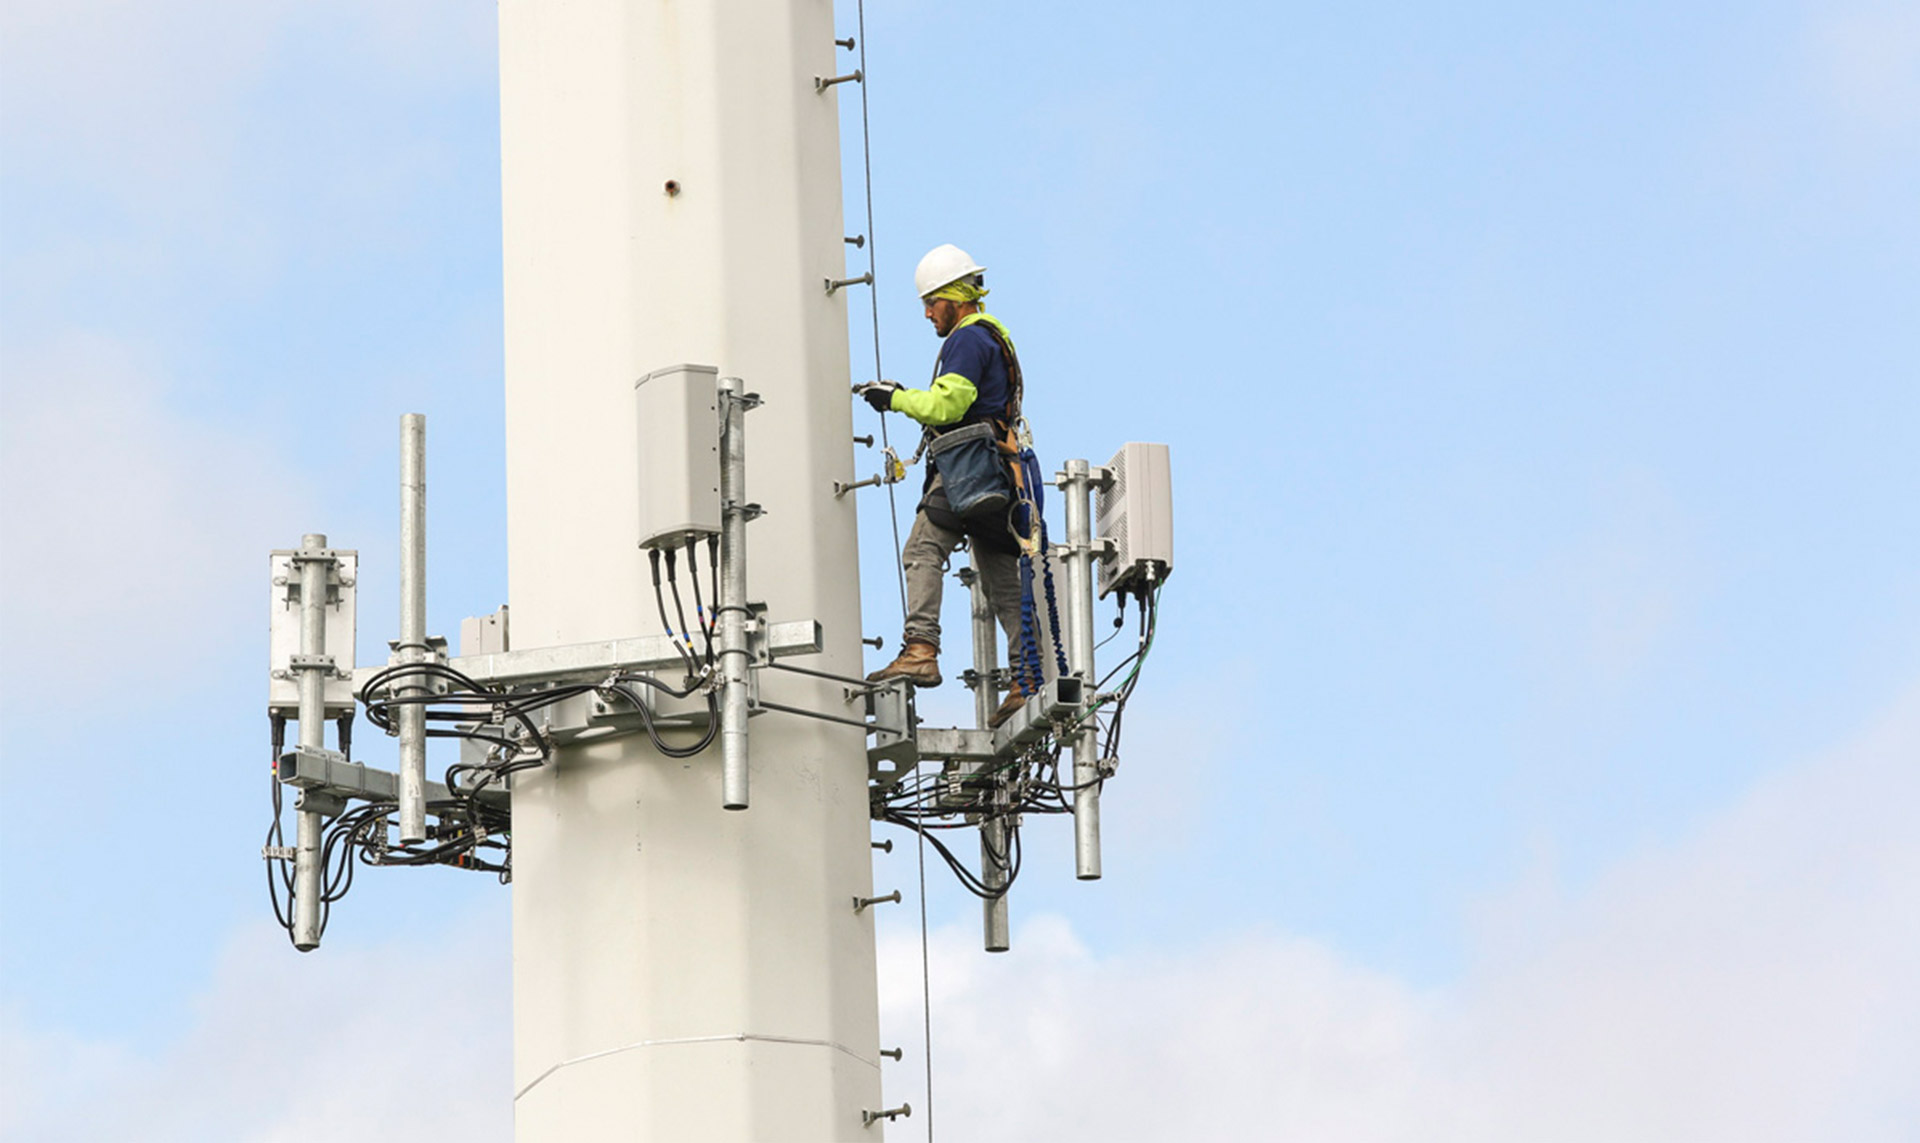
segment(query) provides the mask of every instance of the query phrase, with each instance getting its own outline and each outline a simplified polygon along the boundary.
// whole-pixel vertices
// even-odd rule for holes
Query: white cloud
[[[107,338],[75,336],[5,356],[4,416],[0,425],[0,534],[5,536],[6,558],[0,561],[0,625],[8,649],[4,674],[11,699],[43,698],[42,690],[127,667],[129,653],[170,680],[238,637],[262,638],[266,611],[266,551],[298,542],[284,534],[285,520],[302,518],[293,475],[270,443],[170,407],[153,367],[125,344]]]
[[[443,1139],[505,1143],[511,1136],[508,946],[504,908],[465,921],[439,939],[297,954],[271,925],[252,925],[236,935],[213,967],[213,982],[197,1006],[193,1025],[155,1057],[30,1030],[10,1019],[0,1022],[0,1137],[37,1143],[325,1143],[346,1139],[374,1143]]]
[[[1920,807],[1920,690],[1914,690],[1867,735],[1819,763],[1769,780],[1685,842],[1616,866],[1587,891],[1564,901],[1514,900],[1491,911],[1484,967],[1460,999],[1484,1054],[1511,1093],[1499,1110],[1518,1136],[1550,1130],[1563,1139],[1911,1139],[1920,1129],[1920,976],[1920,912],[1912,905],[1920,874],[1920,837],[1912,828]]]
[[[129,0],[23,0],[0,8],[0,99],[15,175],[35,173],[38,164],[52,161],[101,175],[102,188],[134,197],[154,194],[157,184],[200,179],[230,119],[213,113],[232,103],[267,72],[275,30],[286,18],[286,4],[243,2],[162,5]]]
[[[183,394],[205,394],[230,365],[232,307],[251,303],[250,287],[352,242],[377,242],[397,227],[437,144],[418,117],[463,89],[491,87],[493,13],[453,0],[401,5],[365,0],[322,5],[298,0],[204,0],[159,5],[136,0],[22,0],[0,6],[0,139],[7,196],[20,213],[3,269],[11,283],[0,396],[0,536],[0,625],[10,703],[74,693],[72,679],[129,666],[128,651],[173,684],[212,653],[264,637],[266,551],[296,543],[309,485],[266,417],[248,422]],[[343,105],[394,102],[393,115],[359,106],[361,139],[337,121]],[[306,92],[282,73],[328,75],[332,90]]]
[[[1005,1140],[1149,1140],[1251,1138],[1398,1138],[1409,1106],[1435,1107],[1447,1097],[1420,1050],[1433,1036],[1432,1004],[1390,977],[1355,968],[1316,943],[1269,933],[1243,935],[1225,944],[1163,953],[1098,958],[1087,951],[1059,918],[1039,918],[1018,928],[1011,954],[988,958],[971,931],[943,929],[933,941],[935,1114],[938,1132],[954,1137]],[[883,950],[883,1026],[909,1048],[905,1064],[889,1065],[887,1102],[907,1099],[924,1115],[917,942],[896,939]]]
[[[938,932],[932,950],[936,1117],[954,1137],[1058,1141],[1171,1139],[1791,1141],[1913,1138],[1920,1130],[1920,980],[1920,915],[1911,902],[1920,877],[1920,840],[1911,828],[1920,807],[1920,690],[1868,737],[1815,765],[1764,784],[1682,846],[1641,855],[1565,901],[1522,893],[1486,908],[1484,945],[1465,981],[1428,993],[1344,961],[1330,948],[1277,933],[1248,933],[1224,944],[1109,956],[1090,954],[1059,918],[1040,918],[1017,930],[1012,954],[988,959],[970,929]],[[907,1065],[890,1065],[888,1099],[923,1103],[917,942],[899,938],[883,947],[885,1028],[910,1048]]]
[[[233,127],[277,69],[301,60],[327,59],[340,85],[366,83],[370,76],[354,69],[371,65],[385,82],[413,82],[441,92],[466,81],[491,84],[494,70],[493,12],[456,0],[429,0],[401,5],[362,0],[321,4],[299,0],[202,0],[157,4],[144,0],[15,0],[0,8],[0,99],[11,144],[41,147],[66,159],[100,161],[118,176],[111,184],[133,197],[151,194],[153,178],[203,179],[208,156],[223,153]],[[351,44],[351,52],[316,56],[315,41]],[[142,176],[127,179],[129,164]]]
[[[1813,40],[1816,77],[1837,109],[1850,120],[1868,128],[1897,129],[1912,126],[1920,115],[1920,9],[1903,0],[1851,0],[1845,3],[1823,3],[1815,9]]]
[[[1683,843],[1639,855],[1576,894],[1520,892],[1486,906],[1476,964],[1457,985],[1426,991],[1347,961],[1326,945],[1270,931],[1110,955],[1089,950],[1060,917],[1039,917],[1019,927],[1011,954],[983,955],[971,927],[942,928],[930,945],[938,1136],[1004,1141],[1251,1140],[1781,1141],[1913,1139],[1920,1131],[1920,912],[1920,838],[1911,827],[1920,808],[1920,688],[1869,734],[1819,762],[1764,783]],[[505,910],[492,910],[441,939],[294,956],[274,929],[253,926],[222,954],[190,1028],[156,1057],[0,1024],[0,1133],[9,1139],[307,1143],[333,1139],[506,1138],[510,1128]],[[883,1032],[908,1058],[886,1065],[888,1103],[912,1102],[916,1117],[894,1125],[894,1139],[918,1138],[926,1124],[917,940],[897,936],[882,943]],[[402,1011],[421,1032],[401,1034]]]
[[[20,0],[0,6],[0,130],[5,191],[17,214],[3,269],[10,284],[0,391],[0,535],[0,635],[9,650],[4,671],[10,703],[72,693],[75,674],[126,668],[130,649],[171,684],[214,652],[264,639],[266,551],[296,543],[314,470],[300,465],[285,424],[233,414],[205,395],[259,371],[264,352],[233,331],[260,284],[404,232],[433,172],[447,166],[445,104],[493,85],[493,11],[454,0],[395,5],[375,0],[322,4],[301,0]],[[260,319],[283,337],[289,318],[267,311]]]
[[[1621,471],[1595,490],[1591,524],[1570,542],[1503,586],[1501,607],[1510,615],[1514,630],[1527,640],[1535,675],[1580,701],[1630,688],[1672,642],[1703,579],[1692,538],[1697,530],[1659,478],[1646,470]]]
[[[210,305],[209,291],[241,299],[297,266],[306,269],[347,252],[402,244],[457,168],[456,150],[468,140],[454,106],[490,115],[495,66],[493,10],[454,0],[312,2],[308,0],[20,0],[0,6],[0,172],[18,224],[5,269],[11,279],[36,285],[10,298],[16,322],[96,325],[99,306],[144,288],[138,317],[176,333],[193,325],[159,316],[182,302]]]

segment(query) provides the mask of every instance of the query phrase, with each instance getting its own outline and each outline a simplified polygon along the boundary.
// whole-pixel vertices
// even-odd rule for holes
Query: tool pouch
[[[928,445],[927,460],[942,480],[946,496],[956,514],[969,519],[1004,517],[1010,505],[1013,490],[1006,462],[1002,455],[993,425],[981,421],[937,435]]]

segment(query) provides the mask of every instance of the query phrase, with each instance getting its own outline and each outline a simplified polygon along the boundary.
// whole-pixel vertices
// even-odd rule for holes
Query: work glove
[[[893,393],[902,387],[898,383],[890,381],[882,381],[864,384],[856,390],[876,412],[884,413],[891,410],[891,402]]]

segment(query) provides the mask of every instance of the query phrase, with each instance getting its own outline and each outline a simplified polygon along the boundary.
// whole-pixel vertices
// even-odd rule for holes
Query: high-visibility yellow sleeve
[[[936,378],[928,390],[901,388],[892,393],[891,408],[925,425],[937,427],[953,424],[961,419],[977,398],[977,387],[965,376],[955,373],[947,373]]]

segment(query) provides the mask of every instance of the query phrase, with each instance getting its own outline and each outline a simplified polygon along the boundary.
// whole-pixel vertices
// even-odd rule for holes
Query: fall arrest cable
[[[875,234],[868,85],[867,38],[864,15],[864,0],[859,0],[857,7],[857,36],[859,57],[862,143],[869,289],[874,356],[874,380],[884,379],[881,351],[877,275],[877,242]],[[926,888],[926,833],[917,830],[917,867],[919,887],[919,916],[922,975],[923,1052],[926,1083],[926,1137],[929,1143],[934,1139],[933,1093],[933,1072],[931,1049],[930,966]],[[903,625],[908,615],[908,604],[894,479],[888,479],[886,484],[898,590]],[[889,478],[895,476],[886,414],[877,413]]]

